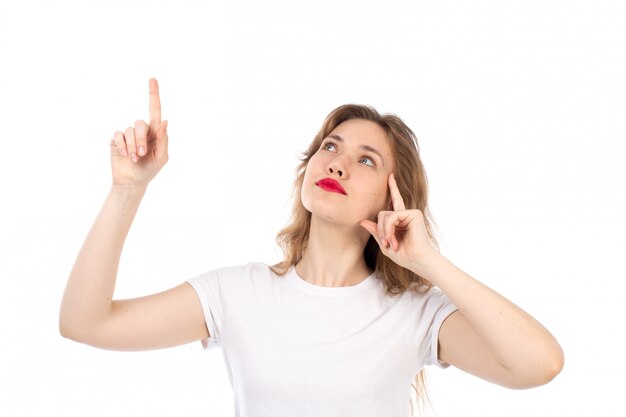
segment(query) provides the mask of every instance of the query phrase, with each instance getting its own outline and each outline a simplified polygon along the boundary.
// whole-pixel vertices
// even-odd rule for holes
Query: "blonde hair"
[[[301,162],[296,169],[293,193],[293,208],[289,224],[278,232],[276,240],[284,255],[283,261],[271,267],[276,274],[283,275],[300,261],[307,246],[311,221],[311,214],[303,205],[300,197],[305,172],[309,161],[319,149],[323,140],[339,125],[347,120],[356,119],[368,120],[377,124],[384,130],[388,137],[395,165],[395,178],[407,209],[419,209],[423,214],[425,225],[433,248],[440,249],[432,230],[433,219],[428,207],[428,183],[426,173],[419,156],[419,147],[415,134],[398,116],[391,114],[382,115],[372,107],[363,105],[347,104],[334,109],[326,118],[322,126],[307,149],[300,158]],[[403,293],[409,288],[419,293],[426,292],[432,285],[429,281],[411,271],[396,264],[383,254],[374,238],[370,236],[363,253],[366,264],[375,271],[377,276],[384,281],[386,293],[395,296]],[[426,396],[423,370],[417,374],[413,385],[417,398],[421,401]]]

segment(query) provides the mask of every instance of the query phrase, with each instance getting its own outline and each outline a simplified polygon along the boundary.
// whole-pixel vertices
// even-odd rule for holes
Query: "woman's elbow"
[[[60,315],[58,324],[59,332],[62,337],[76,342],[89,344],[89,343],[93,333],[93,326],[81,321],[73,320],[64,315]]]
[[[518,389],[527,389],[545,385],[551,381],[562,371],[564,364],[564,356],[562,351],[544,357],[541,364],[539,364],[533,368],[532,372],[528,372],[513,379],[514,381],[509,388]]]
[[[543,375],[543,379],[541,385],[545,384],[553,380],[562,370],[564,366],[564,356],[562,350],[552,357],[548,363],[544,368]]]
[[[62,337],[68,339],[79,342],[81,338],[80,337],[80,332],[76,332],[76,326],[72,325],[72,323],[60,317],[59,322],[59,332]]]

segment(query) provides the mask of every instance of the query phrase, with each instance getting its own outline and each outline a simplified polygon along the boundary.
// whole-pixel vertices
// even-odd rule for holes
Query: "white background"
[[[199,343],[166,350],[135,353],[109,352],[74,343],[58,335],[57,317],[64,286],[79,249],[108,191],[110,182],[109,143],[112,133],[148,117],[148,79],[155,76],[160,81],[164,120],[169,120],[170,161],[150,186],[126,242],[118,276],[117,299],[162,291],[210,269],[252,261],[277,262],[280,257],[273,236],[287,220],[292,177],[299,153],[305,149],[328,112],[344,102],[364,103],[401,116],[418,136],[431,187],[430,204],[436,220],[443,254],[464,270],[511,299],[539,319],[560,340],[566,355],[565,369],[552,383],[532,390],[514,391],[490,384],[454,369],[429,369],[428,384],[432,406],[439,416],[616,416],[623,411],[624,339],[623,310],[625,233],[626,33],[626,3],[619,1],[420,1],[333,2],[247,1],[233,2],[167,1],[32,2],[3,0],[0,4],[0,175],[1,187],[0,416],[233,416],[233,398],[219,349],[203,351]]]

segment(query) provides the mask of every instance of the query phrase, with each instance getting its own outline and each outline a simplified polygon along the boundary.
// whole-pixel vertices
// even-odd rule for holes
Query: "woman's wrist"
[[[131,195],[139,195],[143,196],[147,189],[148,184],[130,184],[112,183],[111,188],[111,192],[130,196]]]
[[[441,264],[441,262],[446,259],[439,252],[433,249],[422,256],[418,259],[414,260],[409,269],[421,277],[429,281],[435,285],[437,285],[435,281],[436,281],[437,277],[436,271]]]

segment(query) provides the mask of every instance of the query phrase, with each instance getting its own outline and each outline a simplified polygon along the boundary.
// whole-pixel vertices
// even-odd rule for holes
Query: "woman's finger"
[[[404,202],[399,190],[397,183],[395,179],[395,176],[392,172],[389,177],[389,185],[390,193],[393,205],[393,209],[396,211],[406,210]]]
[[[160,125],[161,121],[161,105],[160,100],[158,83],[156,79],[153,78],[149,80],[149,91],[150,95],[149,100],[149,105],[150,125],[152,128],[156,128]]]
[[[393,232],[393,227],[392,223],[393,219],[392,216],[393,212],[387,212],[385,216],[381,220],[380,218],[379,224],[383,223],[382,224],[382,229],[384,233],[381,237],[386,241],[389,247],[391,247],[392,239],[391,239]]]
[[[378,213],[378,220],[377,222],[378,234],[381,244],[382,242],[383,247],[387,247],[388,242],[387,242],[385,238],[386,234],[385,229],[385,225],[386,213],[389,213],[387,212],[382,211]]]
[[[156,133],[155,152],[156,157],[158,161],[162,164],[166,163],[168,159],[168,144],[169,140],[167,130],[168,125],[168,121],[165,121],[159,125]]]
[[[373,236],[375,240],[382,249],[383,246],[381,240],[378,234],[378,230],[377,223],[374,222],[366,219],[366,220],[361,220],[360,225],[364,228]]]
[[[360,225],[364,228],[378,241],[378,236],[377,223],[374,222],[370,220],[365,219],[360,222]]]
[[[121,131],[117,131],[114,133],[113,140],[117,148],[122,156],[124,157],[128,156],[127,148],[123,133]]]
[[[391,247],[395,250],[397,250],[399,245],[396,235],[397,226],[400,224],[399,212],[393,212],[386,218],[386,222],[385,229],[387,233],[386,239],[389,241]]]
[[[139,156],[144,156],[147,151],[147,139],[148,127],[146,123],[142,120],[137,120],[134,126],[135,138],[137,150]]]
[[[137,152],[136,148],[136,144],[134,128],[130,127],[126,129],[124,136],[126,141],[128,153],[129,153],[133,162],[137,162],[138,160]]]

